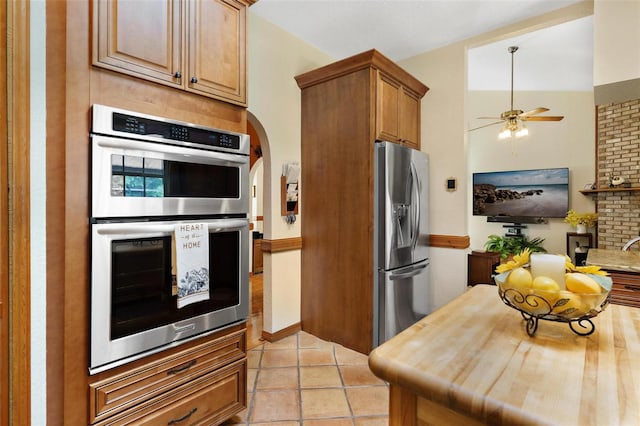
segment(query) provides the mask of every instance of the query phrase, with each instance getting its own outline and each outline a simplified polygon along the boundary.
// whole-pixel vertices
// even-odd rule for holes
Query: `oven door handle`
[[[181,156],[182,157],[187,156],[192,160],[196,160],[200,159],[207,160],[226,161],[230,163],[245,164],[249,162],[249,156],[216,151],[211,151],[181,146],[175,146],[166,144],[143,142],[133,140],[102,136],[94,136],[98,146],[104,148],[112,148],[130,150],[138,150],[146,152],[156,152],[165,155]]]
[[[174,224],[155,224],[146,222],[138,223],[112,223],[98,229],[97,232],[100,235],[108,235],[128,233],[129,234],[160,233],[172,233],[175,229],[175,224],[180,224],[199,223],[196,221],[192,222],[177,222]],[[232,229],[242,228],[248,226],[248,219],[227,219],[217,222],[212,222],[202,221],[206,223],[210,232],[214,232]]]

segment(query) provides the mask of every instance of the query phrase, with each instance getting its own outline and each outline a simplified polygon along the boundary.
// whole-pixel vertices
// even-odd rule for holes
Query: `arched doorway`
[[[248,321],[248,348],[261,343],[264,320],[264,290],[270,286],[264,287],[264,281],[270,282],[271,278],[264,275],[270,274],[270,270],[263,269],[261,244],[267,223],[267,218],[271,216],[268,211],[269,187],[267,177],[270,169],[268,143],[265,130],[257,118],[248,111],[247,116],[247,132],[251,138],[250,159],[250,209],[249,216],[251,224],[250,243],[250,313]]]

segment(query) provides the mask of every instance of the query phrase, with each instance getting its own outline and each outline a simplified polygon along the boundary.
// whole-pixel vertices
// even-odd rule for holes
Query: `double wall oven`
[[[92,109],[91,154],[91,228],[90,373],[94,374],[245,320],[248,312],[249,168],[249,139],[247,135],[205,127],[95,104]],[[203,255],[208,293],[204,299],[181,306],[178,302],[180,295],[177,281],[176,228],[185,225],[204,230],[209,244]]]

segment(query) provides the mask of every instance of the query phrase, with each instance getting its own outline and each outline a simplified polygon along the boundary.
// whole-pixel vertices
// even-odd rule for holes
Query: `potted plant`
[[[546,252],[542,244],[545,240],[542,238],[535,238],[529,239],[526,235],[518,236],[501,236],[493,234],[488,237],[485,247],[488,251],[500,253],[501,260],[503,261],[521,252],[525,249],[529,249],[530,252]]]
[[[578,213],[574,210],[570,209],[564,219],[564,221],[577,228],[577,233],[587,233],[587,228],[596,226],[598,218],[598,213]]]

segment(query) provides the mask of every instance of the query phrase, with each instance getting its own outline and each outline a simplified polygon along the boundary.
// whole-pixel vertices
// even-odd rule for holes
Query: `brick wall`
[[[633,187],[640,188],[640,98],[628,102],[600,105],[597,108],[597,188],[602,189],[609,187],[609,180],[611,176],[621,176],[629,179]],[[602,192],[597,194],[596,199],[597,210],[599,214],[598,229],[598,247],[608,249],[621,249],[625,242],[640,234],[640,191],[623,191],[621,192]]]

